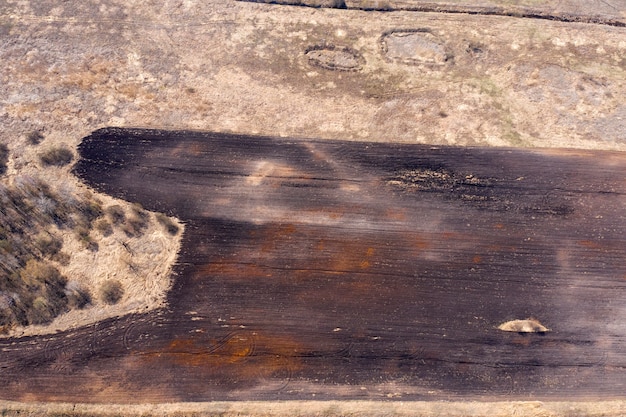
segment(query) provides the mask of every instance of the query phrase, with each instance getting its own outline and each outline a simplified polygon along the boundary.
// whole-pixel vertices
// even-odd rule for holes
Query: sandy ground
[[[90,132],[105,125],[207,130],[269,135],[438,144],[626,150],[626,29],[613,26],[479,15],[318,9],[219,0],[142,2],[113,0],[78,2],[0,0],[0,109],[1,141],[9,146],[11,157],[9,177],[38,169],[25,145],[27,134],[38,129],[46,138],[41,147],[63,142],[73,148]],[[76,317],[65,317],[46,329],[30,329],[28,333],[47,332],[99,320],[104,317],[161,305],[170,283],[169,272],[179,241],[151,229],[142,240],[133,241],[139,267],[151,265],[152,270],[142,269],[142,283],[135,294],[146,293],[141,300],[131,293],[114,309],[93,308]],[[86,275],[96,283],[112,275],[137,279],[122,268],[122,249],[114,236],[100,241],[99,257],[79,257],[63,271],[71,276]],[[481,404],[483,415],[600,415],[624,414],[623,403],[588,405],[569,413],[568,405],[529,404]],[[549,11],[561,6],[580,15],[604,15],[613,20],[624,20],[624,1],[575,3],[528,0],[522,6]],[[226,404],[226,415],[238,409],[260,415],[278,410],[282,413],[334,414],[324,405]],[[65,168],[46,175],[72,189],[85,189]],[[338,403],[339,413],[370,410],[371,405],[345,410]],[[407,40],[421,47],[417,52],[405,48]],[[435,406],[427,404],[421,415],[432,413]],[[462,415],[450,404],[448,415]],[[482,3],[508,6],[509,1]],[[107,196],[99,196],[104,202],[113,203]],[[394,407],[388,413],[403,413]]]

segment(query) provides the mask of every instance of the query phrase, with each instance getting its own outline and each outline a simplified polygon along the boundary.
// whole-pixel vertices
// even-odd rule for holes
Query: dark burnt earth
[[[117,318],[61,334],[0,341],[0,397],[4,399],[112,402],[320,399],[581,399],[610,399],[623,397],[626,365],[626,155],[617,152],[443,147],[417,145],[306,140],[211,133],[106,128],[84,139],[74,173],[95,189],[180,218],[187,224],[167,310]],[[518,333],[497,329],[504,322],[528,319],[540,321],[550,332]]]

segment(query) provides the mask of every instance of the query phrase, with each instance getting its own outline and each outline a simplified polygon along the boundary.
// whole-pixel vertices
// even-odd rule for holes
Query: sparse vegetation
[[[100,299],[105,303],[110,305],[115,304],[120,301],[124,293],[122,285],[119,281],[115,280],[106,280],[102,285],[100,289]]]
[[[93,300],[109,305],[118,303],[126,293],[120,280],[107,281],[99,288],[91,290],[78,281],[69,281],[61,272],[62,266],[70,265],[76,253],[64,251],[64,241],[82,242],[83,249],[94,252],[99,250],[98,239],[102,236],[110,236],[118,230],[133,238],[143,235],[153,219],[152,214],[138,204],[125,208],[120,205],[103,206],[102,202],[90,192],[76,192],[74,188],[62,186],[53,187],[40,178],[27,175],[19,175],[11,178],[4,177],[0,183],[0,334],[7,333],[17,326],[26,326],[34,324],[47,324],[60,314],[89,305]],[[73,159],[73,153],[68,149],[69,154],[64,155],[63,148],[39,154],[43,165],[62,165]],[[127,249],[120,258],[134,274],[139,271],[129,244],[119,242]],[[179,233],[179,226],[165,215],[158,215],[157,220],[172,235]]]
[[[39,156],[41,163],[46,166],[63,166],[68,164],[72,162],[74,155],[72,151],[69,148],[62,146],[58,147],[51,148],[41,153]]]

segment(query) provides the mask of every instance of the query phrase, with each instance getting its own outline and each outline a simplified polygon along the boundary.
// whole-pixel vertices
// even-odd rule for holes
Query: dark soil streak
[[[539,399],[622,398],[626,363],[626,303],[626,157],[621,153],[438,147],[412,145],[283,139],[212,133],[103,129],[84,139],[74,173],[99,190],[181,218],[187,225],[167,310],[107,320],[95,325],[55,335],[0,341],[2,399],[123,402],[240,400],[327,399],[387,398],[412,399]],[[536,318],[552,331],[545,333],[520,334],[497,330],[499,325],[510,320]]]
[[[505,7],[483,6],[468,6],[449,4],[442,4],[407,0],[394,4],[393,0],[384,2],[376,2],[383,5],[371,5],[373,2],[365,2],[358,0],[351,1],[342,7],[326,6],[318,6],[316,0],[309,1],[303,0],[286,0],[282,1],[270,0],[237,0],[259,3],[281,4],[293,6],[310,7],[326,7],[353,10],[384,12],[393,12],[402,11],[432,13],[477,15],[488,16],[496,16],[531,19],[537,19],[569,23],[581,23],[619,27],[626,27],[626,22],[620,20],[591,15],[581,15],[570,13],[552,13],[526,8],[514,9]]]

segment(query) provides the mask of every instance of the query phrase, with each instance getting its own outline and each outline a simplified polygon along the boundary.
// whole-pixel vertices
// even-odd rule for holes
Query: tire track
[[[379,2],[347,1],[344,7],[333,5],[320,5],[319,1],[311,0],[278,1],[274,0],[236,0],[245,2],[277,4],[304,7],[325,8],[385,12],[393,12],[400,11],[430,13],[457,14],[510,17],[514,18],[535,19],[554,21],[568,23],[582,23],[618,27],[626,27],[626,22],[616,19],[599,16],[588,16],[571,13],[561,13],[557,14],[539,10],[526,8],[513,9],[504,7],[492,6],[468,6],[407,1],[403,2],[384,2],[381,6]]]

